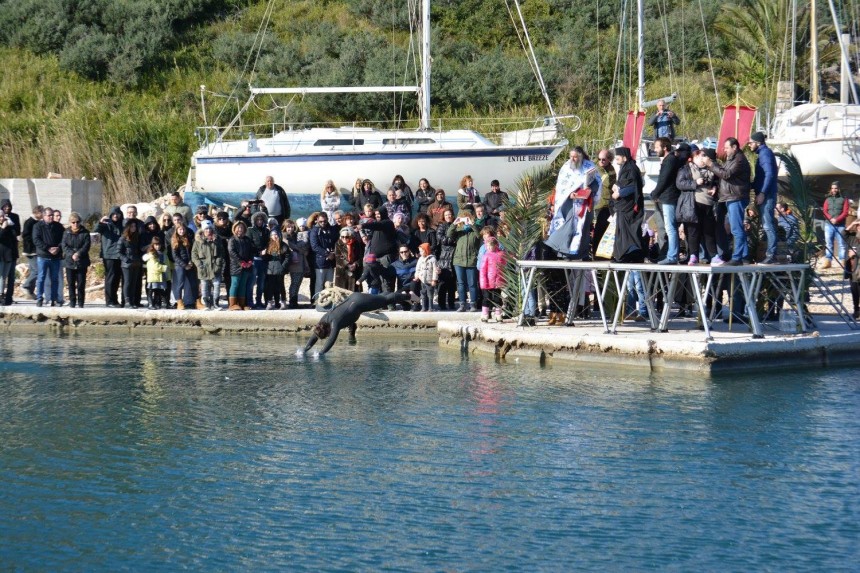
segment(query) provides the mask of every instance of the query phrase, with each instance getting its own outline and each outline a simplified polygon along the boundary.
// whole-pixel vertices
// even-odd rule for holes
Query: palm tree
[[[714,68],[722,75],[744,85],[764,87],[768,92],[773,93],[777,81],[790,77],[791,31],[791,0],[735,0],[722,7],[714,27],[725,45],[724,55],[713,59]],[[798,6],[796,18],[797,28],[795,69],[800,84],[809,85],[810,65],[808,45],[810,40],[809,27],[809,5]],[[839,46],[828,41],[833,25],[818,26],[819,59],[822,67],[839,61]]]

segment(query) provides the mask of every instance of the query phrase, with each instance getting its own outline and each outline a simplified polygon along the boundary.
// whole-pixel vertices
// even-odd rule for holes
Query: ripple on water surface
[[[719,378],[644,376],[638,373],[478,361],[438,349],[432,341],[363,341],[358,347],[339,343],[326,358],[297,356],[298,339],[273,336],[183,338],[88,336],[0,336],[0,480],[0,564],[23,569],[142,569],[146,568],[476,570],[642,569],[717,570],[855,570],[859,561],[860,391],[849,370]]]

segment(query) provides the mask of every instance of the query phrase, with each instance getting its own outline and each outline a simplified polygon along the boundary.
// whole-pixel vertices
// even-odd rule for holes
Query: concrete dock
[[[754,340],[747,326],[735,324],[730,331],[727,324],[718,323],[712,332],[713,339],[708,341],[692,320],[674,322],[669,332],[653,332],[643,323],[626,322],[619,325],[617,334],[606,334],[599,320],[578,321],[569,327],[548,326],[540,322],[534,327],[519,327],[511,320],[500,323],[481,323],[479,313],[382,311],[374,315],[362,317],[358,323],[359,335],[398,335],[408,333],[435,336],[443,348],[494,359],[558,365],[572,362],[638,369],[645,371],[694,371],[702,373],[853,364],[860,349],[860,331],[852,330],[834,315],[815,315],[816,329],[804,335],[787,335],[778,331],[775,323],[768,323],[764,338]],[[0,308],[0,328],[13,337],[18,330],[87,333],[101,331],[116,333],[127,332],[197,333],[207,335],[248,334],[274,332],[302,335],[309,332],[323,314],[311,309],[279,311],[197,311],[110,309],[97,304],[87,308],[43,307],[21,303]]]

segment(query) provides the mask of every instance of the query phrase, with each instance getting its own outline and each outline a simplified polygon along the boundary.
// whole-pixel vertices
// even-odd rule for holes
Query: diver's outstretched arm
[[[326,340],[326,344],[319,353],[321,355],[325,354],[332,348],[336,341],[340,330],[340,326],[335,322],[331,322],[331,332]]]
[[[312,334],[303,351],[305,353],[306,353],[315,345],[318,340],[318,338],[316,334]]]

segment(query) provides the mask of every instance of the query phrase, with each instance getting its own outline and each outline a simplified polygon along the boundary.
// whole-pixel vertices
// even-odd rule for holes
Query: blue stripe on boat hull
[[[381,152],[377,153],[343,152],[328,154],[276,155],[211,157],[201,156],[196,157],[197,164],[252,163],[285,163],[319,161],[327,162],[353,161],[406,160],[448,158],[469,158],[515,156],[531,156],[552,154],[556,149],[555,145],[545,147],[512,148],[477,150],[436,151],[408,152]]]

